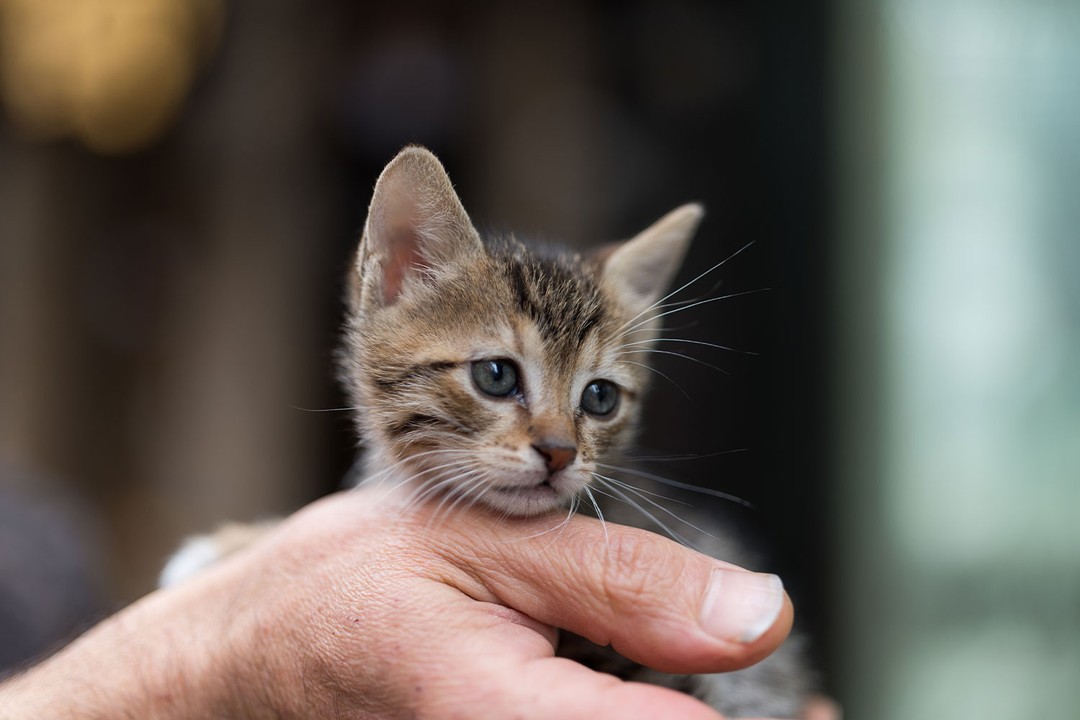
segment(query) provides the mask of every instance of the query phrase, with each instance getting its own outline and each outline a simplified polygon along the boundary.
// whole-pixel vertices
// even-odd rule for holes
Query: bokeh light
[[[0,0],[0,87],[5,105],[16,127],[30,139],[49,140],[72,137],[99,154],[122,154],[147,146],[162,136],[175,118],[200,67],[219,42],[225,13],[219,0]]]

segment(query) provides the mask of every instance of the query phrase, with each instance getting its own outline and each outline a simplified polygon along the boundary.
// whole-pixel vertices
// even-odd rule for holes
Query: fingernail
[[[758,639],[775,623],[783,607],[784,593],[782,581],[775,575],[716,568],[712,572],[709,584],[702,607],[701,624],[706,631],[719,638],[744,643],[751,643]]]

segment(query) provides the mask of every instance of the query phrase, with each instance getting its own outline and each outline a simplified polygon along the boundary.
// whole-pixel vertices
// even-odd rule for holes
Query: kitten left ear
[[[669,286],[682,262],[692,237],[705,213],[701,204],[692,203],[681,206],[670,212],[633,238],[618,246],[602,259],[602,275],[614,288],[635,313],[643,311],[658,300]]]
[[[459,199],[442,165],[433,153],[422,147],[410,146],[398,153],[383,170],[376,184],[366,220],[358,262],[364,302],[373,301],[379,305],[389,305],[395,302],[410,279],[423,272],[482,251],[482,242]]]

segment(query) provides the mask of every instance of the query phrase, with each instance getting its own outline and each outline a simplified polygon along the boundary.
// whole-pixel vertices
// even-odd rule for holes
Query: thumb
[[[576,515],[558,531],[544,533],[544,519],[495,523],[472,514],[440,545],[452,564],[465,571],[460,589],[478,599],[501,602],[541,622],[574,632],[600,645],[610,645],[626,658],[664,672],[681,673],[723,672],[753,664],[775,650],[789,633],[793,615],[791,604],[777,576],[750,572],[703,555],[653,533]]]

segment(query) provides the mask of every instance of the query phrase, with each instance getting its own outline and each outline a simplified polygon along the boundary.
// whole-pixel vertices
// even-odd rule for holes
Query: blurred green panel
[[[837,309],[841,417],[835,450],[842,475],[837,501],[844,520],[836,555],[845,581],[837,614],[846,698],[851,716],[881,718],[946,717],[982,719],[1073,715],[1080,706],[1080,389],[1080,22],[1080,4],[1059,2],[947,2],[840,3],[837,16],[837,137],[841,161]]]

